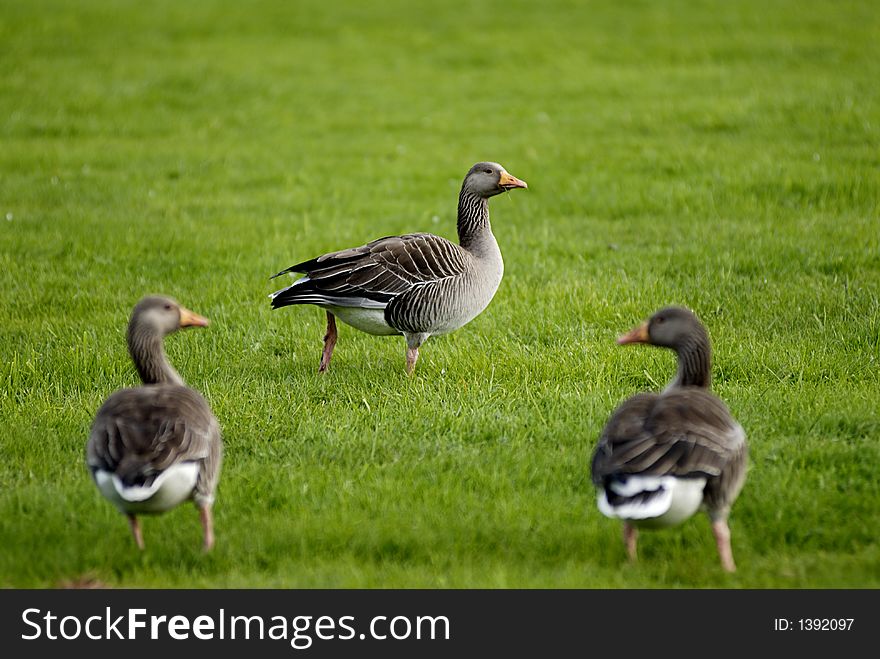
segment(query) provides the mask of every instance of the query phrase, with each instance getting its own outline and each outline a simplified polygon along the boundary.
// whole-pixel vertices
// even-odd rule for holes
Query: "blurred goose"
[[[128,349],[144,385],[116,391],[102,405],[94,420],[87,446],[87,462],[99,491],[123,513],[127,515],[136,544],[141,550],[145,547],[137,514],[160,513],[168,510],[191,498],[199,510],[204,537],[204,549],[209,550],[214,544],[212,509],[221,464],[222,448],[219,425],[206,401],[199,393],[185,385],[181,377],[168,361],[163,348],[163,337],[181,328],[208,326],[208,320],[190,311],[168,297],[150,296],[141,300],[134,308],[128,328]]]
[[[433,234],[417,233],[382,238],[362,246],[326,254],[292,266],[273,276],[296,272],[307,275],[270,296],[272,309],[298,304],[313,304],[326,309],[328,323],[319,371],[327,371],[337,339],[335,317],[360,330],[373,335],[404,335],[407,344],[406,369],[411,374],[417,361],[419,348],[429,336],[449,333],[465,325],[485,309],[495,294],[503,274],[502,255],[490,228],[488,198],[509,190],[528,187],[526,183],[511,175],[498,163],[482,162],[473,166],[464,179],[458,202],[458,244]]]
[[[614,412],[602,433],[592,459],[592,479],[598,490],[598,508],[606,516],[624,520],[624,539],[630,560],[636,560],[637,527],[653,528],[676,525],[689,518],[701,507],[708,512],[723,569],[731,572],[735,570],[727,521],[730,510],[745,481],[748,449],[745,434],[724,403],[710,392],[710,340],[704,327],[693,313],[681,307],[669,307],[656,312],[650,319],[618,339],[619,344],[645,343],[670,348],[678,354],[678,372],[662,393],[639,393],[623,402]]]

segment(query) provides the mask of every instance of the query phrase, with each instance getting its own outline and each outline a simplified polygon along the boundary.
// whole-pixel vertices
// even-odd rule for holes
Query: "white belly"
[[[123,513],[157,513],[166,511],[191,498],[198,476],[198,464],[190,461],[171,466],[156,478],[150,486],[125,486],[115,474],[101,470],[96,471],[95,480],[100,492]]]
[[[345,307],[329,306],[325,307],[343,322],[363,332],[374,335],[396,335],[401,333],[387,324],[385,320],[384,309],[378,309],[351,307]]]
[[[484,311],[491,300],[491,296],[486,299],[478,302],[469,308],[462,310],[459,314],[452,316],[437,324],[429,333],[433,336],[440,336],[448,334],[459,329],[470,322]]]
[[[433,336],[440,336],[456,331],[473,320],[489,306],[500,284],[503,273],[503,264],[500,259],[500,252],[498,263],[481,275],[482,285],[476,293],[471,291],[463,295],[468,298],[468,303],[463,305],[447,317],[439,321],[435,327],[431,328],[429,334]]]

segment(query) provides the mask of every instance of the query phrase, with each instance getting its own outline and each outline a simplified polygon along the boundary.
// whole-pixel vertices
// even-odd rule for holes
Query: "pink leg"
[[[723,569],[728,572],[735,572],[736,568],[732,554],[730,539],[730,531],[726,520],[717,520],[712,522],[712,529],[714,534],[721,563]]]
[[[419,347],[408,347],[406,353],[406,370],[408,375],[411,375],[413,373],[419,354]]]
[[[335,321],[335,317],[331,312],[327,311],[327,330],[324,339],[324,345],[319,368],[319,372],[325,372],[329,369],[330,362],[337,340],[338,335]]]
[[[203,543],[203,548],[206,552],[211,550],[214,544],[213,521],[212,514],[210,506],[199,507],[200,519],[203,529],[204,540]]]
[[[145,548],[140,522],[134,514],[129,514],[128,518],[132,534],[137,546],[141,551]]]
[[[412,334],[404,332],[407,345],[406,356],[406,371],[408,375],[412,374],[419,356],[419,348],[430,335],[427,333],[420,333]]]
[[[629,522],[625,522],[623,529],[623,537],[628,557],[631,562],[637,562],[637,549],[638,529]]]

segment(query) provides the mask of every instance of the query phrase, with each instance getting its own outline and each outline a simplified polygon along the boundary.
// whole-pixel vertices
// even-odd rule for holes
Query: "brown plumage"
[[[592,459],[592,478],[599,491],[599,508],[605,515],[625,520],[624,535],[630,557],[635,560],[637,527],[659,527],[677,524],[691,516],[699,506],[709,513],[723,568],[730,571],[735,569],[730,543],[727,520],[731,507],[744,484],[748,451],[744,432],[724,403],[710,392],[711,358],[709,339],[704,327],[690,311],[676,306],[659,310],[647,321],[619,339],[619,343],[646,343],[670,348],[678,352],[678,374],[661,394],[641,393],[628,399],[616,409],[603,430]]]
[[[490,227],[488,199],[507,190],[527,187],[526,183],[510,175],[498,163],[484,162],[473,166],[464,179],[459,197],[458,222],[459,245],[434,234],[417,233],[385,237],[365,245],[326,254],[292,266],[276,274],[301,273],[306,276],[270,296],[272,308],[301,304],[313,304],[326,309],[328,324],[319,372],[328,369],[337,338],[336,317],[359,330],[376,335],[404,335],[407,343],[406,372],[413,372],[420,347],[429,336],[446,334],[462,327],[485,309],[495,294],[503,274],[503,259]]]
[[[150,296],[140,301],[133,311],[128,330],[129,351],[145,385],[120,390],[110,395],[96,414],[87,445],[87,462],[100,492],[128,517],[136,543],[142,549],[144,545],[138,513],[161,513],[188,499],[193,500],[199,510],[204,533],[204,548],[211,549],[214,541],[211,510],[219,477],[222,455],[222,445],[219,425],[208,404],[201,394],[187,386],[168,362],[162,345],[164,336],[183,327],[206,326],[208,321],[166,297]]]

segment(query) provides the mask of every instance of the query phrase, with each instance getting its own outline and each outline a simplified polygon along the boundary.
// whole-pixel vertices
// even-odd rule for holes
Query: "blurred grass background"
[[[880,440],[878,362],[880,355],[880,13],[873,2],[459,2],[39,2],[0,4],[0,586],[49,587],[89,580],[122,587],[880,587]],[[674,356],[647,348],[616,348],[614,337],[669,302],[688,305],[704,319],[715,343],[714,385],[750,435],[753,468],[731,518],[737,575],[722,574],[706,518],[641,538],[641,563],[627,566],[618,524],[599,515],[588,473],[591,448],[614,405],[633,392],[662,387],[674,369]],[[395,232],[429,231],[454,238],[457,191],[468,167],[480,159],[497,160],[531,188],[491,201],[493,227],[506,261],[505,279],[489,309],[458,333],[426,343],[414,378],[403,375],[403,339],[369,337],[343,326],[331,374],[317,376],[324,314],[310,307],[269,312],[270,275],[297,261]],[[84,467],[84,447],[93,414],[110,391],[138,382],[124,345],[124,326],[136,300],[160,291],[213,320],[211,328],[170,337],[168,354],[189,383],[206,394],[225,432],[226,460],[216,506],[217,548],[203,557],[196,512],[189,506],[143,521],[147,551],[137,554],[122,516],[98,495]]]

